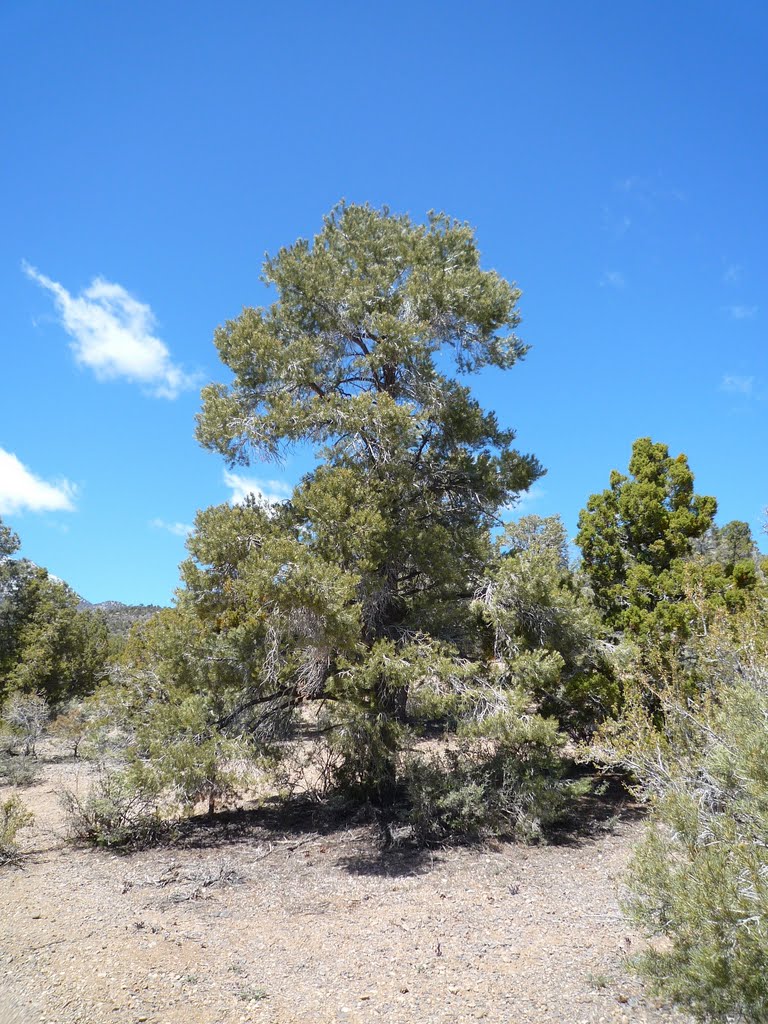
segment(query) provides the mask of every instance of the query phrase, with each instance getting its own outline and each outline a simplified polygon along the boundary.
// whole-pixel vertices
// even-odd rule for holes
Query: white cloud
[[[758,306],[734,305],[725,307],[732,319],[738,320],[751,319],[755,317],[758,311]]]
[[[731,393],[747,395],[751,395],[753,391],[753,387],[755,379],[754,376],[727,375],[723,377],[721,384],[721,390]]]
[[[504,517],[509,515],[518,516],[528,514],[531,510],[531,506],[542,499],[546,494],[545,489],[539,484],[534,484],[525,492],[521,493],[517,499],[509,504],[502,507],[501,512]]]
[[[729,284],[736,284],[741,280],[742,274],[742,267],[738,264],[732,263],[727,265],[723,273],[723,282]]]
[[[600,282],[600,287],[610,287],[619,290],[625,289],[626,283],[623,273],[616,271],[605,271],[602,276]]]
[[[533,504],[542,499],[546,494],[545,488],[538,484],[534,484],[526,491],[521,494],[515,506],[515,511],[520,512],[526,510]]]
[[[78,296],[73,296],[60,284],[47,277],[28,264],[23,262],[22,267],[27,276],[51,293],[63,327],[73,340],[71,346],[77,362],[90,368],[100,380],[123,378],[142,384],[155,396],[172,399],[181,391],[194,385],[195,381],[173,362],[165,344],[152,333],[156,323],[154,314],[149,306],[136,299],[121,286],[98,277]]]
[[[193,532],[194,528],[192,525],[179,522],[169,522],[160,518],[156,518],[151,521],[150,525],[155,528],[164,530],[176,536],[183,537],[187,537]]]
[[[250,494],[259,499],[273,504],[285,502],[291,495],[294,489],[291,485],[281,481],[246,477],[230,471],[224,470],[224,481],[227,487],[231,489],[231,501],[235,504],[242,504]]]
[[[43,512],[48,511],[73,511],[76,488],[70,481],[62,480],[53,483],[45,481],[33,473],[12,453],[0,448],[0,514],[13,514],[25,511]]]

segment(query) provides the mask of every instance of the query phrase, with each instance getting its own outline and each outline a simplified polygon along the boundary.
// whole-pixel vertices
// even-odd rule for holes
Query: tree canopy
[[[633,443],[628,476],[612,470],[609,488],[590,497],[579,518],[579,530],[576,540],[582,552],[584,569],[592,584],[596,600],[610,626],[637,634],[645,632],[679,602],[683,594],[683,582],[679,572],[683,560],[692,553],[694,539],[702,537],[712,525],[717,506],[715,498],[694,494],[694,478],[685,455],[670,457],[668,446],[642,437]]]
[[[53,704],[93,691],[99,681],[105,677],[111,649],[106,625],[101,618],[79,608],[79,598],[66,584],[50,576],[47,571],[24,559],[11,558],[19,546],[18,538],[0,519],[0,697],[15,690],[39,691]]]
[[[236,643],[237,629],[249,638],[242,649],[261,652],[247,665],[251,704],[273,693],[290,703],[310,696],[350,700],[381,727],[404,718],[409,687],[424,676],[477,655],[479,647],[468,610],[491,553],[491,530],[499,521],[499,512],[543,472],[536,459],[513,449],[514,434],[480,406],[466,385],[446,373],[451,363],[463,375],[488,367],[509,369],[527,350],[516,335],[518,290],[493,271],[483,270],[471,227],[434,213],[425,225],[367,206],[341,204],[329,214],[314,241],[300,240],[264,262],[264,280],[277,289],[277,300],[266,309],[249,308],[216,332],[215,343],[234,381],[205,387],[197,434],[203,445],[221,453],[229,463],[280,457],[296,443],[314,444],[320,465],[303,479],[284,509],[219,507],[200,514],[189,545],[192,559],[184,568],[189,600],[210,622],[227,623],[227,644]]]

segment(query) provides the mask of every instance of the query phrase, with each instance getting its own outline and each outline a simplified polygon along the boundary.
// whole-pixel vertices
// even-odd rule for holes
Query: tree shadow
[[[112,850],[129,856],[151,846],[189,850],[224,850],[247,846],[266,850],[265,856],[282,851],[288,854],[318,839],[353,848],[353,852],[336,855],[335,865],[352,876],[413,877],[427,873],[442,862],[448,849],[484,849],[486,845],[475,836],[454,836],[437,845],[422,845],[415,841],[411,828],[403,824],[408,809],[403,805],[384,812],[372,806],[333,797],[321,802],[302,793],[288,798],[273,796],[253,806],[219,811],[212,816],[201,814],[167,823],[150,842]],[[634,799],[619,773],[597,775],[592,767],[579,768],[576,775],[594,779],[593,791],[576,799],[556,824],[548,826],[542,838],[547,845],[578,847],[593,843],[611,832],[618,824],[641,820],[647,810]],[[494,837],[493,842],[514,845],[516,840]]]
[[[573,777],[591,779],[594,784],[590,792],[574,800],[557,823],[548,826],[541,837],[545,845],[575,847],[587,846],[609,834],[620,824],[644,820],[648,810],[634,798],[628,787],[626,778],[619,773],[597,773],[592,765],[575,769]],[[409,837],[392,843],[392,830],[385,824],[379,827],[379,842],[366,850],[340,859],[337,863],[351,874],[390,877],[406,877],[427,873],[443,862],[449,849],[474,849],[481,851],[492,846],[525,846],[524,842],[511,838],[497,837],[484,841],[474,836],[455,836],[448,838],[438,846],[420,845]]]
[[[329,838],[362,826],[374,824],[374,817],[367,808],[335,800],[319,802],[303,795],[286,798],[272,797],[253,807],[219,811],[213,815],[194,815],[175,823],[175,846],[190,849],[215,848],[240,844],[282,842],[290,849],[292,840],[299,846],[306,839]]]
[[[627,777],[619,772],[598,773],[592,766],[584,766],[574,776],[593,780],[593,789],[585,795],[577,798],[567,809],[559,821],[548,828],[545,837],[547,844],[558,846],[580,847],[593,842],[610,833],[620,824],[643,820],[647,815],[647,808],[636,800],[629,788]]]
[[[339,858],[335,863],[350,875],[357,876],[392,878],[417,877],[428,873],[441,863],[442,859],[439,853],[432,849],[410,844],[396,847],[374,846],[367,850]]]
[[[187,850],[219,850],[246,845],[282,849],[289,854],[315,839],[338,840],[354,846],[354,852],[337,856],[334,863],[349,875],[397,878],[414,876],[428,872],[440,861],[440,854],[433,849],[421,847],[408,839],[399,842],[388,826],[383,823],[381,814],[369,804],[362,805],[336,799],[319,802],[303,795],[285,799],[274,797],[255,807],[219,812],[212,816],[196,815],[175,823],[172,846]]]

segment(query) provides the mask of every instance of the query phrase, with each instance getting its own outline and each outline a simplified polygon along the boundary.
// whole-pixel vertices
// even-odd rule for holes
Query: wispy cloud
[[[721,382],[720,389],[733,394],[752,395],[755,381],[754,376],[725,375]]]
[[[74,296],[63,286],[24,262],[21,267],[29,278],[51,293],[63,327],[72,339],[71,347],[77,362],[91,369],[100,380],[123,378],[141,384],[154,396],[172,399],[197,382],[172,361],[168,347],[154,334],[156,319],[150,307],[136,299],[120,285],[98,277],[79,295]]]
[[[664,185],[658,177],[650,178],[639,175],[630,175],[616,182],[615,187],[616,191],[633,197],[649,205],[658,200],[670,200],[676,202],[685,202],[686,196],[682,190]]]
[[[64,479],[53,482],[48,482],[37,476],[12,453],[0,448],[0,514],[14,514],[26,511],[40,512],[51,511],[72,511],[77,490],[74,484]]]
[[[154,528],[163,530],[179,537],[187,537],[193,532],[194,528],[192,525],[180,522],[169,522],[159,518],[154,518],[150,524]]]
[[[630,216],[623,212],[617,212],[606,206],[603,210],[603,225],[606,231],[615,238],[620,238],[627,234],[632,225],[632,220]]]
[[[745,305],[730,305],[725,307],[728,314],[732,319],[738,320],[753,319],[757,314],[758,310],[758,306],[754,305],[749,306]]]
[[[530,508],[530,506],[544,498],[546,494],[544,487],[538,484],[533,484],[527,491],[521,494],[515,506],[515,510],[518,512],[524,511]]]
[[[742,277],[742,268],[739,264],[733,263],[729,263],[725,268],[722,279],[725,284],[734,284],[739,283]]]
[[[258,499],[274,504],[284,502],[289,499],[293,491],[292,486],[284,481],[272,480],[263,480],[258,478],[248,477],[230,471],[224,470],[224,482],[231,491],[231,501],[236,504],[242,504],[250,494]]]
[[[521,493],[515,501],[503,507],[501,511],[504,518],[510,515],[518,516],[526,514],[530,512],[532,506],[546,496],[546,490],[539,484],[534,484],[525,492]]]
[[[624,289],[626,285],[626,281],[624,275],[619,271],[604,271],[599,283],[601,287],[609,287],[618,290]]]
[[[632,175],[618,181],[615,186],[617,191],[626,192],[628,193],[637,190],[642,184],[642,179],[636,175]]]
[[[633,234],[638,230],[647,232],[657,220],[662,210],[669,210],[670,204],[678,204],[686,201],[686,195],[681,189],[668,186],[660,175],[647,177],[632,173],[621,179],[613,181],[610,193],[603,207],[603,228],[618,241],[632,229]],[[658,224],[654,230],[658,231]]]

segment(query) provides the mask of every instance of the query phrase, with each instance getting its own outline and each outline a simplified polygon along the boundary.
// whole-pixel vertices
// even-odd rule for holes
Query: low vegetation
[[[768,854],[764,840],[768,832],[768,639],[765,632],[765,606],[733,622],[719,615],[708,631],[687,646],[686,653],[693,663],[692,671],[669,676],[646,669],[630,683],[624,715],[604,729],[596,745],[603,760],[626,767],[651,805],[651,823],[631,865],[627,911],[650,935],[667,940],[663,945],[652,945],[637,965],[658,991],[680,1003],[701,1019],[763,1021],[768,1018]]]
[[[17,795],[0,802],[0,864],[16,863],[20,855],[17,840],[19,832],[31,824],[33,817],[21,799]]]

